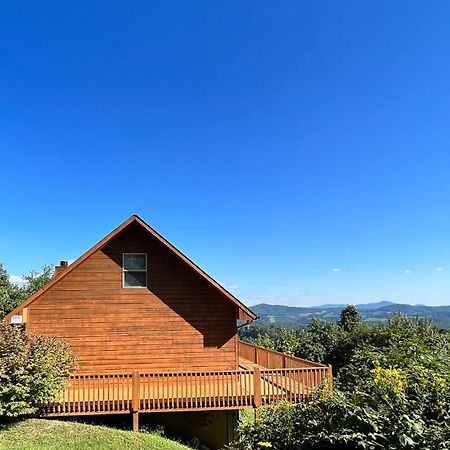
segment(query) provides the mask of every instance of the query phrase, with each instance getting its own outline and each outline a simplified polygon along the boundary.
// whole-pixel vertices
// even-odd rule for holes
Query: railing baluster
[[[239,390],[239,401],[238,405],[241,406],[245,404],[245,399],[246,393],[244,389],[243,382],[243,381],[239,373],[234,373],[234,374],[233,378],[237,385]]]
[[[233,381],[230,386],[231,388],[231,400],[233,405],[238,405],[238,401],[235,394],[237,389],[236,388],[236,384],[233,379]]]
[[[214,407],[219,407],[221,406],[220,401],[220,377],[218,372],[216,372],[214,376],[216,381],[216,385],[214,387]]]
[[[248,370],[244,375],[245,381],[246,399],[246,406],[250,406],[251,405],[251,401],[250,382],[250,378],[251,374]]]
[[[99,375],[95,375],[94,378],[95,382],[96,398],[95,411],[98,412],[99,412],[100,408],[100,379]]]
[[[83,377],[80,377],[80,383],[82,388],[80,394],[81,399],[80,404],[81,408],[81,412],[85,412],[85,377],[81,376]]]
[[[229,372],[228,371],[227,376],[225,389],[226,401],[225,399],[226,406],[234,406],[234,404],[231,399],[231,402],[230,400],[230,386],[234,381],[235,377],[237,377],[237,375]]]
[[[211,405],[211,388],[210,390],[211,382],[210,383],[211,378],[209,372],[206,372],[205,377],[205,382],[206,400],[206,406],[209,408]]]
[[[156,392],[154,405],[154,409],[159,409],[160,399],[160,377],[159,375],[155,375],[156,389],[155,391],[155,388],[152,389]]]
[[[90,375],[88,375],[86,379],[86,384],[85,382],[86,389],[86,393],[85,400],[86,408],[88,412],[92,412],[93,407],[92,406],[93,402],[91,400],[91,392],[92,380],[92,376]]]
[[[297,397],[299,388],[299,384],[298,380],[299,376],[299,371],[296,369],[289,374],[289,390],[287,394],[289,400],[295,402],[297,401]]]
[[[120,375],[116,375],[118,376],[115,376],[116,385],[116,389],[117,393],[116,395],[117,399],[118,409],[120,412],[122,408],[122,401],[120,393]]]
[[[174,409],[176,409],[176,395],[175,391],[174,378],[176,375],[172,373],[170,376],[170,382],[172,393],[172,400],[173,398],[172,407]]]
[[[211,407],[212,396],[211,393],[211,373],[209,372],[207,372],[206,381],[205,380],[207,392],[207,403],[208,407]]]
[[[186,408],[190,408],[192,407],[191,402],[192,401],[191,388],[192,383],[191,382],[191,376],[189,372],[185,374],[184,381],[184,391],[183,398],[184,404]]]

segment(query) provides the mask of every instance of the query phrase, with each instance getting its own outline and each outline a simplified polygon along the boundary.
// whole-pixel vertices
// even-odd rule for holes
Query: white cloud
[[[406,274],[410,274],[411,272],[411,270],[409,269],[407,269],[403,272]]]
[[[239,286],[235,284],[230,284],[218,281],[220,282],[218,283],[226,289],[229,290],[233,290],[238,289]]]
[[[443,271],[443,267],[439,266],[434,269],[436,272],[442,272]]]
[[[22,276],[14,275],[9,275],[9,280],[10,282],[19,286],[21,286],[26,283],[25,282],[24,278]]]
[[[341,272],[341,268],[335,267],[337,268],[333,268],[333,272],[336,273],[340,273]]]

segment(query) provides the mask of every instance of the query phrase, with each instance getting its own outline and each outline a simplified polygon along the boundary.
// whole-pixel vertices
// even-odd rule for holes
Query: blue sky
[[[0,213],[0,259],[11,274],[18,275],[62,259],[74,259],[134,212],[138,214],[248,304],[263,302],[297,305],[388,300],[432,304],[450,304],[450,3],[446,1],[320,1],[205,1],[126,2],[4,2],[0,7],[0,187],[3,206]]]

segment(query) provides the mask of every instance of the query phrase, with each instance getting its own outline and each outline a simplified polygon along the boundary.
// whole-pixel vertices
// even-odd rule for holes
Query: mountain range
[[[327,304],[311,307],[296,307],[261,303],[254,306],[251,309],[260,316],[260,322],[265,323],[271,323],[279,325],[294,326],[305,326],[309,323],[311,319],[316,318],[335,322],[339,320],[341,311],[347,304]],[[382,301],[373,303],[355,305],[361,314],[364,321],[371,322],[385,322],[388,316],[395,312],[399,312],[408,317],[428,317],[432,319],[434,323],[445,328],[450,328],[450,306],[437,306],[417,305],[401,304],[388,301]]]

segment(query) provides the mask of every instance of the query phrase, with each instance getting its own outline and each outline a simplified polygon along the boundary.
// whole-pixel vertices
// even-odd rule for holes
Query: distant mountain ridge
[[[341,310],[348,305],[344,304],[327,304],[311,307],[297,307],[281,305],[274,305],[262,303],[254,306],[251,309],[260,316],[260,322],[267,323],[273,323],[278,325],[295,326],[305,326],[309,323],[311,319],[316,318],[335,322],[339,320]],[[431,318],[436,324],[445,328],[450,328],[450,306],[437,306],[417,305],[401,304],[388,301],[381,301],[372,303],[356,305],[364,320],[368,322],[384,322],[391,313],[400,312],[409,317],[414,317],[418,316]]]
[[[386,306],[395,305],[395,303],[394,302],[386,301],[381,301],[379,302],[370,303],[364,304],[356,304],[355,306],[360,310],[376,309],[381,308]],[[344,308],[349,304],[326,304],[324,305],[319,305],[318,308],[332,309],[339,308]]]

